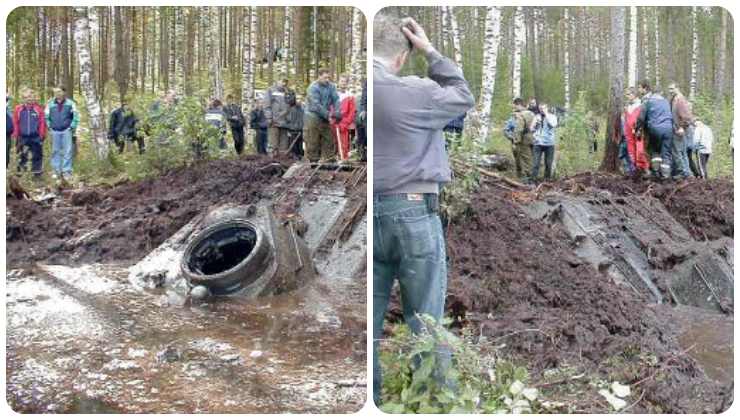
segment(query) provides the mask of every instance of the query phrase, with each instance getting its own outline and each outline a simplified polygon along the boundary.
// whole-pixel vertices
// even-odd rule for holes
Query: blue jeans
[[[544,178],[549,181],[552,177],[552,165],[554,157],[555,146],[551,145],[547,146],[543,145],[533,145],[533,164],[531,178],[534,182],[539,176],[539,170],[542,157],[544,153],[545,161]]]
[[[72,154],[73,150],[72,137],[72,133],[70,129],[62,131],[51,131],[52,141],[52,150],[51,163],[54,173],[66,176],[71,175],[72,171]]]
[[[624,173],[631,175],[634,173],[635,169],[634,163],[632,162],[628,152],[628,148],[626,140],[622,138],[622,140],[619,144],[619,154],[618,156],[621,161],[622,159]]]
[[[650,148],[651,158],[655,157],[655,154],[660,153],[661,163],[660,173],[662,177],[670,177],[670,170],[672,166],[673,131],[671,126],[665,127],[651,128],[650,133],[651,143]]]
[[[373,395],[375,403],[379,406],[382,380],[378,354],[378,343],[382,335],[384,319],[395,279],[399,280],[404,319],[414,333],[419,333],[421,325],[415,314],[429,314],[438,320],[443,316],[447,284],[447,273],[445,244],[440,219],[435,209],[431,209],[427,202],[429,197],[425,195],[425,200],[409,201],[405,195],[393,196],[381,196],[375,195],[373,205],[374,212],[373,221]]]
[[[672,151],[673,159],[671,167],[671,175],[674,176],[680,175],[684,177],[689,177],[691,174],[689,167],[687,148],[687,135],[681,136],[674,134],[673,138]]]

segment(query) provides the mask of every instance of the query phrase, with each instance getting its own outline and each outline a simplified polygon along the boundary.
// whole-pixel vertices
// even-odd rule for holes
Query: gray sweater
[[[448,122],[472,108],[475,101],[461,70],[452,60],[433,51],[427,55],[429,79],[413,76],[401,77],[388,72],[383,64],[376,60],[373,68],[374,86],[373,138],[374,146],[374,194],[419,193],[438,193],[439,184],[451,181],[451,174],[442,131]]]

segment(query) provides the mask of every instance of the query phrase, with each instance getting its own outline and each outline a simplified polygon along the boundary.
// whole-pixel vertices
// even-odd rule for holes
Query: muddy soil
[[[600,173],[585,173],[563,180],[552,186],[545,186],[544,189],[555,188],[576,192],[586,189],[598,189],[607,190],[617,195],[650,195],[660,200],[672,216],[688,230],[696,241],[713,240],[726,236],[732,238],[734,234],[734,216],[733,181],[726,179],[713,179],[707,180],[691,179],[679,183],[671,182],[662,183],[646,182],[620,176]]]
[[[162,177],[110,187],[85,188],[81,190],[58,191],[55,200],[45,203],[8,197],[6,215],[6,255],[8,267],[15,267],[28,263],[42,261],[53,263],[130,262],[140,259],[204,210],[212,206],[230,202],[244,203],[255,202],[261,197],[270,195],[270,190],[291,162],[280,162],[265,158],[249,157],[242,160],[227,160],[213,161],[174,170]]]
[[[561,227],[528,218],[518,207],[518,201],[532,199],[533,192],[516,191],[493,184],[484,184],[472,199],[472,214],[463,221],[452,222],[447,228],[449,271],[447,313],[461,324],[473,326],[497,345],[505,344],[504,353],[528,365],[536,382],[546,370],[570,367],[597,373],[601,377],[636,385],[638,394],[644,392],[642,398],[630,409],[634,412],[720,412],[732,399],[731,390],[708,378],[676,338],[678,333],[666,314],[671,307],[649,304],[646,298],[614,283],[605,273],[579,260],[569,237]],[[586,188],[604,188],[619,194],[652,194],[663,202],[674,216],[698,239],[733,236],[733,209],[732,182],[722,180],[688,182],[684,184],[641,184],[601,175],[583,175],[562,182],[553,187],[578,193]],[[574,402],[587,412],[602,412],[609,409],[583,398]],[[656,361],[645,363],[646,355],[655,356]]]

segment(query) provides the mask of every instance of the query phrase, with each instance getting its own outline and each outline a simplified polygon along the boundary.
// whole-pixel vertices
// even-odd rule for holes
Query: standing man
[[[646,79],[639,83],[638,92],[642,99],[642,103],[635,127],[649,138],[648,150],[651,160],[651,171],[655,177],[670,178],[672,156],[673,128],[672,115],[670,105],[667,100],[657,93],[652,92],[650,84]]]
[[[53,90],[54,98],[47,103],[46,110],[46,122],[51,132],[52,140],[52,152],[51,163],[54,176],[59,176],[63,178],[68,178],[72,175],[73,165],[73,151],[72,136],[79,122],[79,114],[73,101],[66,98],[66,92],[65,88],[60,86]]]
[[[533,149],[534,157],[534,162],[532,167],[531,180],[535,181],[539,176],[540,163],[543,155],[545,160],[544,179],[548,181],[552,179],[552,167],[555,151],[555,130],[557,126],[557,119],[555,115],[550,113],[547,103],[540,103],[539,108],[539,112],[536,117],[535,124]]]
[[[374,20],[374,146],[373,295],[373,366],[374,402],[379,406],[382,381],[378,355],[378,342],[382,334],[384,318],[395,279],[399,280],[405,321],[413,332],[419,332],[422,326],[416,314],[427,314],[439,320],[443,315],[447,281],[446,252],[441,223],[438,213],[440,185],[451,181],[451,175],[442,130],[449,121],[473,108],[475,101],[461,70],[455,63],[435,50],[421,26],[411,18],[400,19],[377,14]],[[423,54],[428,64],[428,79],[413,76],[401,77],[399,73],[410,53],[411,47]],[[440,362],[445,363],[445,357],[439,357]]]
[[[636,129],[636,123],[641,111],[641,104],[635,88],[631,87],[626,90],[625,96],[627,103],[624,114],[623,134],[625,138],[629,157],[633,167],[637,171],[644,174],[649,168],[649,163],[645,151],[645,146],[644,135],[641,131]]]
[[[528,175],[532,167],[533,155],[533,142],[534,140],[533,131],[535,116],[526,106],[522,98],[515,98],[512,104],[513,112],[512,116],[515,124],[513,131],[512,150],[515,162],[516,172],[518,177],[526,182],[529,182]]]
[[[240,105],[236,103],[234,95],[228,94],[226,98],[227,104],[223,111],[231,130],[235,149],[239,156],[243,153],[245,142],[245,130],[244,132],[245,119],[241,109]]]
[[[119,153],[123,153],[127,141],[131,142],[136,141],[138,145],[139,154],[143,154],[144,150],[144,141],[142,137],[137,135],[136,126],[138,120],[134,114],[132,109],[128,106],[127,102],[124,98],[121,102],[120,107],[114,110],[110,116],[108,138],[114,142],[118,148]]]
[[[288,137],[289,131],[287,125],[286,117],[289,106],[287,102],[287,96],[291,95],[295,98],[295,93],[288,87],[289,79],[282,79],[266,91],[264,96],[263,105],[264,114],[268,125],[268,138],[269,142],[268,151],[274,155],[280,152],[284,153],[288,151],[290,144]]]
[[[342,120],[339,97],[335,86],[329,81],[330,73],[328,69],[323,68],[318,70],[318,79],[310,84],[307,91],[307,106],[305,110],[304,133],[306,150],[305,151],[306,157],[310,162],[335,160],[336,155],[336,147],[331,134],[330,119],[337,121]]]
[[[366,162],[367,158],[367,89],[367,79],[362,79],[362,91],[357,103],[359,104],[355,121],[357,133],[356,140],[356,145],[358,152],[360,162]]]
[[[34,178],[40,178],[42,174],[43,152],[43,141],[46,135],[47,129],[46,120],[44,114],[44,109],[37,103],[34,90],[29,89],[24,92],[23,97],[24,103],[16,106],[13,116],[13,125],[14,129],[12,137],[16,139],[16,147],[20,155],[18,165],[18,171],[25,171],[30,152],[31,158],[31,168]]]
[[[698,162],[698,170],[700,178],[708,179],[708,161],[712,153],[713,140],[714,140],[711,128],[705,124],[701,120],[697,120],[694,136],[695,149],[698,154],[699,161]]]
[[[10,95],[6,95],[6,168],[7,170],[10,160],[10,152],[12,144],[12,136],[14,129],[12,112],[10,106]]]
[[[349,90],[349,84],[350,78],[348,74],[344,74],[339,77],[338,90],[339,99],[340,103],[341,119],[333,119],[331,124],[332,134],[335,139],[340,160],[345,161],[349,159],[350,149],[350,130],[355,129],[355,122],[356,106],[355,99],[351,94]]]
[[[673,125],[673,142],[671,152],[673,158],[672,163],[672,174],[675,178],[680,179],[686,178],[692,176],[688,167],[687,148],[686,138],[693,124],[694,119],[689,102],[683,95],[675,82],[671,82],[668,87],[671,98],[671,109]]]
[[[287,102],[289,106],[286,116],[286,127],[288,130],[288,136],[290,151],[294,157],[300,159],[303,154],[302,139],[304,119],[304,112],[303,107],[297,99],[295,94],[291,92],[287,97]]]
[[[255,130],[254,141],[255,150],[257,154],[267,154],[268,134],[268,123],[263,110],[261,101],[256,101],[254,109],[250,113],[250,128]]]

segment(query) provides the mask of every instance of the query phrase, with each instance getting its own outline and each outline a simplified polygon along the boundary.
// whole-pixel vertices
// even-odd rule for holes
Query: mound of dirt
[[[65,191],[48,206],[34,201],[8,198],[6,212],[6,255],[8,268],[38,261],[53,263],[79,263],[138,260],[156,247],[208,207],[228,202],[243,203],[253,202],[268,194],[266,190],[279,178],[283,171],[276,171],[275,167],[286,167],[291,162],[279,162],[261,157],[249,157],[239,160],[219,160],[177,169],[161,177],[119,185],[111,188],[87,188],[76,191]]]
[[[494,184],[484,184],[472,199],[472,214],[463,221],[450,224],[447,231],[449,270],[447,313],[455,319],[473,324],[496,344],[506,344],[505,350],[512,357],[523,360],[537,376],[546,369],[565,366],[579,366],[628,383],[642,381],[643,399],[633,408],[638,411],[698,412],[719,410],[724,397],[719,385],[706,377],[693,359],[683,352],[659,306],[651,305],[645,298],[613,282],[606,274],[577,258],[571,240],[561,227],[529,218],[519,208],[516,200],[529,193],[500,188]],[[690,182],[685,185],[634,184],[630,181],[610,183],[607,176],[591,175],[567,180],[558,185],[561,189],[602,188],[620,194],[653,194],[663,202],[682,224],[697,226],[691,233],[706,232],[720,236],[732,231],[732,185],[726,181]],[[635,354],[655,354],[661,366],[660,375],[634,368],[642,365]],[[634,363],[631,369],[605,367],[605,362],[616,358]],[[729,208],[729,219],[722,210],[710,212],[712,204]],[[708,212],[708,217],[697,217]]]
[[[640,194],[651,195],[661,201],[672,216],[687,229],[696,240],[714,240],[723,237],[734,237],[734,209],[733,182],[728,179],[712,179],[708,180],[694,179],[686,180],[679,183],[671,182],[661,183],[649,182],[601,173],[584,173],[559,181],[554,187],[576,193],[585,189],[598,189],[607,190],[617,195],[631,195]]]

